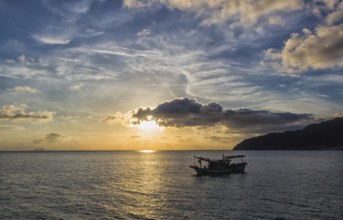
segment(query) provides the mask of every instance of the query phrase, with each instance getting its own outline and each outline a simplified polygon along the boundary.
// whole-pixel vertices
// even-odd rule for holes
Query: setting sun
[[[142,122],[137,126],[141,129],[148,130],[158,129],[160,128],[156,123],[155,121],[144,121]]]
[[[145,132],[151,132],[160,131],[163,129],[155,122],[157,121],[153,120],[151,116],[149,116],[147,121],[142,121],[138,126],[139,129]]]

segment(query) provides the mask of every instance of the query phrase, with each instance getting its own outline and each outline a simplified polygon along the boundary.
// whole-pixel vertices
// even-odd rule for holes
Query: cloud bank
[[[343,68],[343,24],[337,23],[343,19],[343,2],[335,1],[323,1],[324,6],[321,8],[314,8],[319,10],[318,16],[322,16],[321,13],[329,10],[324,21],[316,26],[313,31],[306,28],[303,29],[303,33],[292,33],[290,38],[285,41],[283,49],[280,51],[273,49],[269,49],[265,51],[265,61],[270,62],[273,68],[281,72],[294,73],[298,73],[313,70],[333,68]]]
[[[266,57],[275,61],[279,61],[279,63],[274,63],[274,67],[279,70],[291,73],[302,72],[312,69],[321,69],[339,67],[343,67],[343,24],[329,27],[321,25],[315,28],[314,33],[307,29],[304,29],[302,34],[295,33],[291,35],[291,38],[286,41],[284,47],[280,53],[272,49],[268,49],[266,52]]]
[[[31,112],[27,112],[26,110],[27,106],[25,105],[17,105],[19,106],[11,105],[6,105],[4,106],[0,106],[0,121],[20,120],[33,120],[35,119],[40,120],[49,121],[53,119],[54,112],[45,111]]]
[[[139,124],[144,121],[155,120],[159,126],[168,127],[175,127],[179,128],[196,126],[203,127],[210,127],[220,125],[230,128],[248,131],[264,131],[276,128],[276,127],[285,129],[303,125],[313,120],[313,114],[298,114],[286,112],[279,113],[263,110],[240,109],[236,110],[224,110],[221,104],[214,102],[203,104],[199,103],[194,99],[182,98],[180,99],[176,99],[159,104],[156,108],[141,108],[131,111],[131,117],[130,119],[132,124]],[[118,118],[108,116],[107,120],[115,120]]]

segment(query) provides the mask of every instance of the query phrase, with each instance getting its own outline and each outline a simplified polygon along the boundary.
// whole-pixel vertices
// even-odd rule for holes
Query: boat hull
[[[232,169],[220,170],[212,170],[205,168],[203,168],[195,166],[189,166],[192,168],[196,171],[197,175],[229,175],[232,171]]]
[[[247,164],[248,163],[243,162],[245,163],[233,164],[230,165],[230,166],[232,169],[232,173],[243,173],[245,172],[245,168]]]

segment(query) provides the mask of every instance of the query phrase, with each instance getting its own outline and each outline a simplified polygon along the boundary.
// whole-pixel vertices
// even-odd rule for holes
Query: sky
[[[132,150],[151,149],[156,150],[231,149],[243,139],[267,133],[300,129],[309,124],[342,116],[343,109],[343,1],[333,0],[259,0],[253,1],[243,0],[76,0],[0,0],[0,150],[29,150],[40,148],[51,150]]]

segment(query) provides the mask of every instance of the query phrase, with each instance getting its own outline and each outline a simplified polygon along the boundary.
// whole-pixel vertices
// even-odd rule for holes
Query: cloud
[[[303,34],[293,33],[290,38],[285,43],[284,47],[281,52],[271,49],[266,50],[265,55],[265,59],[271,62],[274,67],[280,71],[291,73],[303,72],[312,69],[314,70],[319,69],[333,68],[337,67],[339,68],[343,67],[343,24],[342,24],[329,27],[320,25],[315,28],[314,33],[307,29],[303,29]]]
[[[60,141],[64,138],[65,138],[65,136],[59,133],[50,133],[46,135],[45,139],[49,142],[54,142],[52,143]]]
[[[48,44],[64,45],[69,44],[70,40],[71,41],[67,36],[49,35],[41,35],[31,34],[32,37],[37,41],[41,43]]]
[[[83,14],[87,13],[89,10],[92,4],[95,0],[85,0],[65,1],[61,2],[61,1],[42,0],[43,5],[49,10],[61,16],[66,21],[72,23],[76,22],[80,17]]]
[[[19,120],[38,120],[49,121],[53,119],[54,112],[45,111],[31,112],[27,112],[26,110],[27,106],[25,105],[17,105],[19,106],[11,105],[6,105],[4,106],[0,106],[0,121]]]
[[[12,91],[18,93],[36,93],[39,91],[35,88],[34,88],[27,86],[17,86],[12,89],[9,89],[7,90]]]
[[[334,11],[329,14],[328,15],[325,20],[328,25],[332,25],[341,20],[342,20],[343,16],[343,1],[339,3]]]
[[[183,98],[169,101],[163,103],[154,108],[141,108],[128,112],[127,115],[131,113],[131,124],[139,124],[144,121],[149,120],[155,120],[159,126],[168,127],[176,127],[180,128],[197,126],[202,127],[210,127],[220,125],[224,126],[228,128],[232,128],[249,132],[263,131],[276,128],[281,130],[297,126],[301,126],[314,119],[312,114],[298,114],[286,112],[274,112],[263,110],[240,109],[236,110],[224,110],[221,104],[214,102],[206,104],[202,104],[193,99]]]
[[[15,125],[0,125],[0,130],[5,131],[11,131],[9,132],[14,131],[22,131],[26,130],[24,127]]]
[[[272,16],[268,18],[268,22],[269,24],[278,25],[283,25],[284,23],[284,22],[281,16]]]
[[[134,57],[134,55],[130,54],[131,53],[117,51],[105,50],[92,49],[92,53],[93,52],[101,54],[115,55],[120,56]]]
[[[39,59],[35,59],[22,54],[22,55],[19,56],[17,60],[6,60],[0,68],[0,76],[4,76],[10,78],[19,78],[30,79],[41,76],[46,76],[50,73],[49,72],[46,67],[47,66],[42,65],[41,60]]]
[[[306,28],[302,29],[303,33],[292,33],[290,38],[286,41],[285,41],[283,49],[279,51],[271,48],[265,51],[263,64],[268,63],[275,69],[281,72],[294,73],[298,73],[313,70],[333,68],[343,68],[343,24],[337,23],[343,19],[343,1],[327,0],[323,1],[319,1],[318,4],[311,5],[314,14],[315,14],[322,18],[322,13],[327,14],[323,21],[316,26],[313,31]]]
[[[21,54],[17,59],[18,60],[15,60],[9,59],[5,61],[8,64],[17,64],[15,63],[24,64],[31,64],[35,62],[35,59],[31,57],[27,57],[25,54]]]
[[[22,54],[17,58],[17,59],[20,64],[30,64],[35,62],[35,59],[31,57],[27,57],[26,55]],[[15,60],[8,60],[10,64],[11,62],[14,63],[15,63]]]
[[[72,85],[68,88],[71,90],[76,91],[81,89],[84,85],[84,83],[80,83],[78,84]]]
[[[69,137],[60,133],[56,132],[51,132],[47,134],[46,134],[44,138],[33,140],[33,143],[36,144],[55,144],[62,143],[66,144],[67,143],[72,145],[76,145],[78,144],[77,140],[71,137]]]
[[[24,63],[26,60],[26,56],[24,55],[20,55],[18,58],[21,63]]]
[[[144,37],[152,35],[151,34],[151,30],[146,28],[142,30],[137,33],[137,36]]]
[[[133,112],[129,112],[125,114],[121,113],[122,112],[118,112],[113,116],[107,116],[100,120],[101,121],[106,122],[111,125],[116,124],[120,124],[125,126],[132,127],[132,125],[136,123],[136,119],[132,118],[132,116]]]
[[[301,0],[286,1],[280,0],[261,0],[257,1],[241,0],[233,0],[229,1],[225,0],[189,0],[187,1],[181,0],[124,0],[124,6],[131,8],[144,8],[151,7],[158,4],[163,4],[172,9],[176,9],[184,11],[189,11],[195,13],[197,17],[201,17],[203,19],[202,23],[208,25],[221,23],[230,19],[233,21],[239,21],[242,25],[250,26],[254,24],[262,17],[278,13],[295,11],[303,8],[303,4]]]
[[[231,136],[225,135],[227,136],[222,136],[216,135],[203,137],[206,139],[211,141],[212,142],[218,142],[227,143],[233,140],[236,141],[242,140],[242,138],[243,137],[239,136],[238,137],[233,134],[229,135]]]

